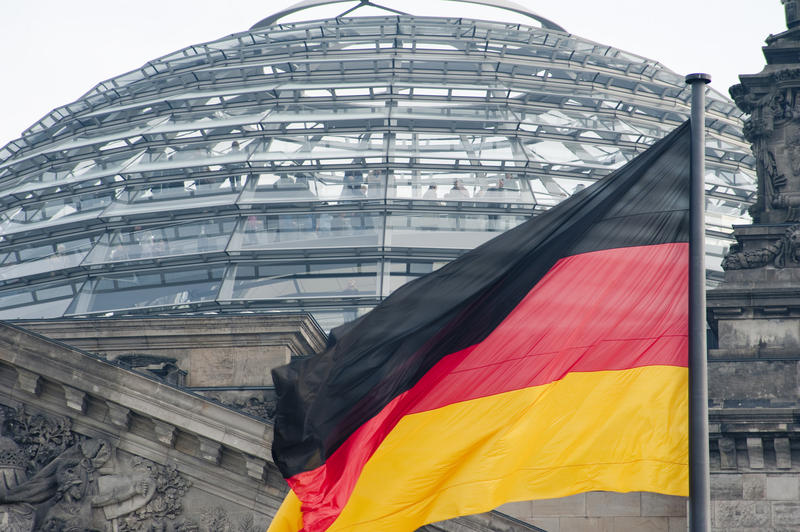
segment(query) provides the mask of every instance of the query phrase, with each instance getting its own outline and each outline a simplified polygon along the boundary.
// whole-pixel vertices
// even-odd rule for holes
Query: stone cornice
[[[51,338],[69,338],[69,344],[94,352],[97,346],[113,346],[116,351],[141,351],[149,347],[163,347],[176,348],[196,345],[200,337],[204,346],[227,345],[231,336],[236,335],[237,347],[275,345],[286,345],[293,354],[302,355],[312,354],[325,348],[325,335],[316,322],[307,314],[282,313],[268,316],[260,315],[213,316],[205,317],[138,317],[89,319],[66,318],[42,320],[18,320],[13,323]]]
[[[0,401],[11,406],[20,405],[72,418],[75,429],[91,437],[101,437],[114,441],[120,449],[161,463],[172,462],[195,480],[207,476],[201,472],[213,467],[217,478],[225,481],[226,487],[206,485],[206,489],[223,497],[251,501],[255,497],[268,506],[276,506],[282,497],[284,485],[271,462],[272,427],[266,423],[139,373],[120,367],[101,358],[0,321]]]
[[[800,425],[798,421],[800,410],[793,408],[772,408],[710,408],[709,413],[709,428],[712,471],[784,472],[790,470],[800,470],[800,464],[794,465],[792,459],[792,441],[796,446],[800,441]]]

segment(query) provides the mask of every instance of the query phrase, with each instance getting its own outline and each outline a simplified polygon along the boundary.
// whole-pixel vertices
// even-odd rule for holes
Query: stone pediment
[[[10,450],[34,443],[35,450],[50,449],[53,455],[50,463],[25,464],[28,471],[0,463],[0,510],[0,520],[15,531],[38,530],[45,522],[58,523],[70,515],[88,530],[137,530],[137,526],[161,525],[166,530],[216,530],[223,521],[242,530],[264,530],[285,495],[285,483],[270,461],[271,425],[193,393],[123,367],[98,356],[9,324],[0,323],[0,405],[5,409],[2,440]],[[34,418],[41,426],[34,430]],[[13,471],[16,475],[2,480]]]

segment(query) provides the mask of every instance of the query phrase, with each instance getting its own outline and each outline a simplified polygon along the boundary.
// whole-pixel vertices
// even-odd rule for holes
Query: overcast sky
[[[292,4],[296,0],[102,0],[3,0],[0,4],[0,49],[4,50],[0,62],[0,146],[20,136],[21,132],[54,108],[75,100],[101,81],[122,74],[170,52],[244,30],[261,19]],[[766,36],[786,30],[781,0],[516,0],[520,4],[557,23],[571,33],[653,59],[681,74],[700,71],[712,74],[712,86],[726,95],[728,87],[738,81],[736,75],[760,72],[764,62],[761,47]],[[407,12],[483,18],[480,9],[446,0],[373,0]],[[320,11],[296,14],[292,19],[317,18],[327,15]],[[344,9],[342,4],[326,8],[333,16]]]

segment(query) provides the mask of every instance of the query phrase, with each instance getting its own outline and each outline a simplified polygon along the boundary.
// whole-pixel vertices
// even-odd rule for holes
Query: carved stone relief
[[[238,397],[223,393],[217,392],[206,393],[205,396],[226,406],[243,412],[255,417],[265,420],[270,421],[274,420],[277,399],[274,392],[266,391],[256,392],[259,395],[254,395],[242,397]]]
[[[751,116],[745,121],[743,130],[757,160],[758,186],[758,197],[750,212],[756,223],[783,223],[800,221],[800,144],[800,99],[798,95],[800,87],[780,86],[778,80],[796,80],[800,74],[799,69],[788,69],[772,75],[772,83],[768,89],[751,89],[742,84],[732,87],[730,91],[738,107]]]
[[[69,419],[29,414],[22,409],[18,410],[0,406],[0,530],[11,532],[45,531],[50,532],[147,532],[154,530],[169,532],[196,530],[196,525],[182,518],[182,499],[189,485],[173,466],[163,466],[136,456],[119,456],[107,441],[85,437],[72,432]]]
[[[724,258],[722,263],[724,270],[734,270],[758,268],[769,265],[779,268],[800,266],[800,223],[787,228],[782,238],[773,241],[765,247],[751,250],[742,250],[740,244],[734,244]]]
[[[252,397],[245,400],[238,400],[233,402],[231,406],[256,417],[267,420],[274,420],[277,401],[274,399]]]
[[[200,525],[197,532],[254,532],[264,530],[255,526],[252,514],[248,514],[237,519],[231,517],[227,511],[221,507],[215,507],[203,513],[200,518]]]
[[[163,466],[138,457],[133,457],[127,465],[122,467],[120,471],[98,479],[98,488],[102,489],[92,503],[96,506],[102,508],[106,519],[116,523],[120,532],[150,531],[154,526],[156,530],[175,531],[184,530],[192,524],[181,518],[182,510],[182,499],[190,485],[188,481],[182,478],[174,466]]]

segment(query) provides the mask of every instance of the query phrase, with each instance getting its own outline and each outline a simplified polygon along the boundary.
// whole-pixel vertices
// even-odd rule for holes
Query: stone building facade
[[[800,394],[800,207],[800,16],[796,0],[784,0],[788,30],[768,37],[763,49],[767,64],[760,73],[740,76],[741,83],[729,90],[737,105],[749,116],[743,129],[757,159],[758,189],[757,200],[750,210],[754,224],[734,227],[735,244],[724,259],[725,282],[708,293],[708,322],[718,342],[708,348],[712,485],[712,523],[715,531],[779,531],[800,530],[800,445],[798,417]]]
[[[14,532],[83,530],[112,531],[249,531],[263,530],[284,496],[284,482],[268,459],[271,430],[264,420],[208,399],[185,387],[171,384],[148,369],[134,367],[3,322],[0,326],[0,515],[0,529]],[[294,333],[283,335],[284,346],[302,345],[303,317],[298,317]],[[210,319],[206,324],[221,329],[230,324]],[[137,324],[141,339],[151,332],[141,323]],[[319,342],[323,335],[314,330],[307,340]],[[235,342],[236,334],[228,334],[228,339]],[[268,335],[275,341],[281,334]]]

